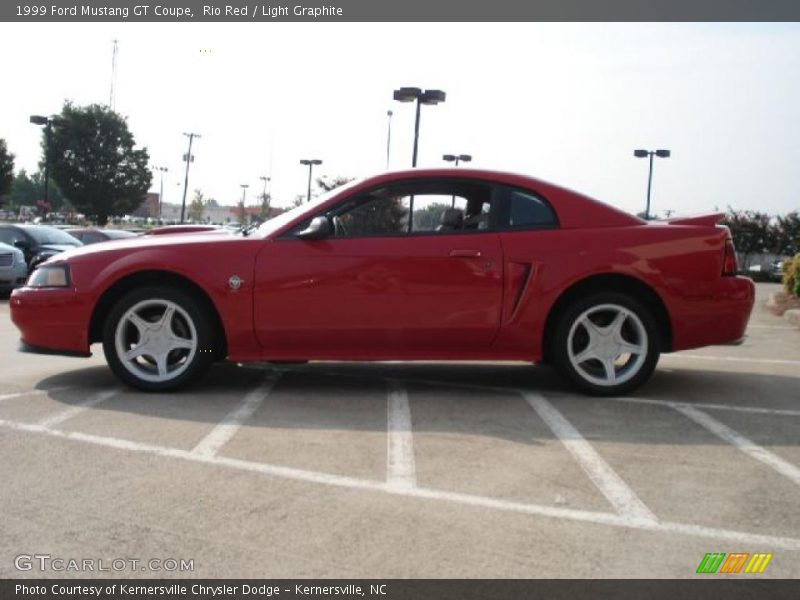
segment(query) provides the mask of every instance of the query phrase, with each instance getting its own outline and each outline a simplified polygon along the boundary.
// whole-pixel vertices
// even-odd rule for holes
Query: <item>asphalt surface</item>
[[[631,398],[597,399],[574,394],[549,368],[498,364],[340,364],[215,366],[199,387],[174,395],[142,394],[121,386],[106,368],[99,345],[90,360],[17,354],[17,332],[9,320],[7,300],[0,303],[0,577],[330,577],[334,578],[461,577],[511,578],[692,577],[706,552],[766,552],[774,555],[762,577],[799,577],[800,568],[800,331],[762,308],[767,293],[779,286],[761,283],[747,341],[739,347],[715,347],[663,356],[652,380]],[[35,558],[31,570],[18,571],[18,555],[95,561],[95,569],[119,558],[139,560],[138,566],[106,571],[40,570]],[[193,571],[168,570],[173,564],[141,570],[149,559],[193,561]]]

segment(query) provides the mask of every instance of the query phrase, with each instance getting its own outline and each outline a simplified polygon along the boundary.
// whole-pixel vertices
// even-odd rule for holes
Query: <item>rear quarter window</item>
[[[557,219],[551,207],[546,201],[531,193],[525,192],[518,190],[512,190],[510,195],[509,218],[509,227],[514,228],[529,228],[552,227],[557,225]]]

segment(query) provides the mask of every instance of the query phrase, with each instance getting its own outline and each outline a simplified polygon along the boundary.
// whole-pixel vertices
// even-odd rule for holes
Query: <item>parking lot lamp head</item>
[[[441,158],[447,162],[454,162],[456,167],[458,166],[460,162],[469,162],[472,160],[472,156],[467,154],[453,155],[455,154],[446,154]]]

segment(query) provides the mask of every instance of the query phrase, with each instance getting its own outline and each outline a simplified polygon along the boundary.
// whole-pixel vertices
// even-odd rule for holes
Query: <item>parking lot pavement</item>
[[[123,570],[110,576],[291,577],[691,577],[707,552],[766,552],[774,555],[762,577],[800,577],[800,332],[761,308],[766,294],[778,287],[761,283],[747,342],[738,347],[716,347],[663,356],[653,379],[629,398],[598,399],[576,395],[547,368],[504,364],[363,364],[317,363],[289,366],[219,364],[198,387],[176,394],[142,394],[120,386],[104,365],[100,347],[90,360],[18,354],[6,302],[0,303],[0,509],[4,536],[0,542],[0,576],[91,576],[97,573],[17,571],[13,559],[21,553],[110,560],[120,557],[193,560],[193,572]]]

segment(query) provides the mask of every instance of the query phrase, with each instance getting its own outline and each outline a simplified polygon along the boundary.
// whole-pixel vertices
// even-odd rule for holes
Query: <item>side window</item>
[[[383,236],[404,233],[408,228],[408,222],[410,211],[410,203],[408,198],[388,196],[367,198],[366,201],[360,202],[354,207],[334,217],[335,232],[338,237]]]
[[[0,241],[13,246],[15,242],[20,241],[25,239],[24,235],[20,233],[13,229],[0,229]]]
[[[536,227],[546,227],[556,225],[557,221],[555,216],[549,205],[542,199],[530,193],[517,190],[512,190],[510,197],[510,203],[509,226],[513,228]]]
[[[463,228],[464,215],[467,207],[467,199],[463,197],[454,195],[450,196],[430,194],[415,196],[414,207],[413,232],[451,231]]]
[[[348,200],[327,215],[332,218],[336,237],[391,236],[423,233],[440,234],[489,229],[492,200],[492,187],[476,182],[435,180],[426,182],[406,182],[375,190],[365,195]]]

